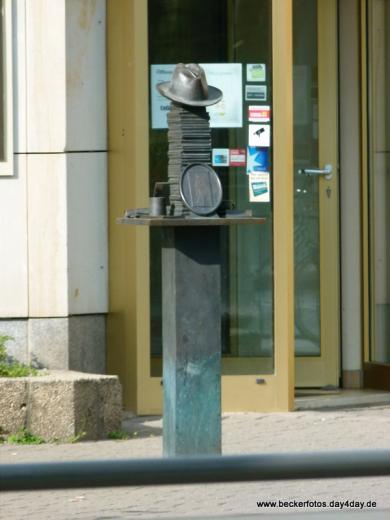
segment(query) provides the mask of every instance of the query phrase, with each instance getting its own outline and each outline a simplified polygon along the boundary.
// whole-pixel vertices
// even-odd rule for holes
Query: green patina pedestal
[[[264,219],[247,216],[227,217],[141,217],[118,219],[119,224],[154,226],[163,226],[162,255],[163,329],[163,447],[165,456],[205,454],[221,454],[221,275],[220,226],[264,223]]]

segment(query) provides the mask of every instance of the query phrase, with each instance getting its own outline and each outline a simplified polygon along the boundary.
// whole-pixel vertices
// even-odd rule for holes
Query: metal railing
[[[14,464],[0,464],[0,491],[105,487],[213,483],[249,481],[303,479],[313,479],[382,476],[390,476],[390,450],[343,450],[326,452],[258,454],[237,456],[203,456],[148,459],[110,460]]]

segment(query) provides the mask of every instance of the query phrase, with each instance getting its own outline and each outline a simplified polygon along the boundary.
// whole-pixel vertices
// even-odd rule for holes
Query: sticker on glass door
[[[248,131],[248,142],[249,146],[262,147],[270,147],[270,125],[258,125],[250,124]]]
[[[263,173],[249,173],[249,202],[270,202],[270,175],[267,171]]]

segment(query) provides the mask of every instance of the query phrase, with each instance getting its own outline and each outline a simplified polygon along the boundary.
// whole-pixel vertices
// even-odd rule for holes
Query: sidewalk
[[[390,518],[390,477],[372,478],[264,482],[229,484],[75,490],[3,493],[0,499],[0,518],[10,520],[28,519],[35,520],[55,519],[60,520],[78,519],[93,520],[107,520],[140,518],[209,517],[216,516],[243,518],[248,515],[279,513],[274,520],[282,513],[308,513],[311,520],[320,509],[334,514],[333,519],[341,516],[339,507],[328,507],[332,501],[376,502],[376,509],[363,507],[364,515],[356,515],[356,520],[367,518],[368,513],[375,513],[373,519]],[[224,414],[222,422],[224,454],[231,454],[373,448],[390,448],[390,406],[382,406],[337,410],[307,410],[290,413],[276,413],[272,414],[246,413]],[[130,440],[118,441],[82,442],[77,444],[55,445],[47,444],[35,446],[0,445],[0,462],[4,463],[102,459],[117,459],[133,457],[158,457],[162,455],[162,422],[160,417],[132,417],[126,416],[122,427],[132,435]],[[257,501],[289,502],[292,506],[276,507],[258,507]],[[301,507],[292,505],[307,501],[326,502],[327,507]],[[343,513],[355,511],[344,505]]]

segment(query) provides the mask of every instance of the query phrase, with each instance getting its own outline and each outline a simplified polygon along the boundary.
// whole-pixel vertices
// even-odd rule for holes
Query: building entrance
[[[272,106],[271,3],[247,0],[239,2],[218,2],[206,9],[201,3],[188,1],[178,13],[174,3],[149,0],[149,64],[151,68],[150,188],[166,174],[166,134],[160,111],[169,107],[156,99],[154,82],[168,78],[175,61],[189,61],[195,54],[205,65],[209,78],[225,91],[225,109],[229,110],[229,102],[243,112],[238,120],[228,122],[214,113],[213,146],[215,150],[214,164],[224,184],[225,196],[236,207],[250,210],[256,215],[268,219],[264,230],[231,229],[223,236],[221,244],[227,258],[224,273],[223,300],[223,361],[225,374],[272,374],[274,369],[273,300],[273,211],[272,196],[255,198],[248,190],[251,177],[263,175],[250,173],[253,149],[249,144],[254,109],[264,109],[263,126],[272,136]],[[339,380],[338,172],[337,107],[337,20],[336,1],[293,0],[294,153],[295,331],[296,386],[338,386]],[[161,375],[161,290],[159,248],[159,231],[151,234],[151,375]],[[258,168],[269,175],[269,183],[273,187],[272,142],[271,136],[264,147],[259,149],[264,161]],[[253,81],[249,67],[263,66],[259,81]],[[231,162],[232,149],[243,156],[241,166]],[[202,38],[197,35],[197,22],[202,18]],[[263,99],[250,99],[257,88]],[[229,83],[220,79],[229,74]],[[243,83],[235,89],[235,80]]]
[[[218,173],[223,185],[225,206],[266,218],[266,224],[257,228],[228,229],[221,234],[220,247],[224,257],[222,292],[222,404],[224,410],[292,410],[294,395],[294,270],[293,243],[295,238],[295,299],[296,303],[295,344],[297,383],[301,386],[338,385],[338,232],[337,151],[336,2],[332,0],[281,2],[277,0],[226,0],[221,2],[157,0],[145,2],[118,1],[109,5],[109,45],[112,69],[109,79],[111,126],[111,203],[111,220],[120,215],[124,207],[144,207],[157,182],[167,179],[167,102],[160,98],[155,87],[158,82],[169,80],[175,63],[198,62],[204,67],[209,84],[221,88],[225,98],[210,110],[212,133],[212,166]],[[111,256],[116,259],[111,272],[111,299],[113,311],[109,319],[110,367],[122,375],[126,406],[140,413],[161,413],[161,371],[162,351],[160,239],[158,232],[137,231],[125,238],[112,226],[111,233]],[[320,173],[331,164],[331,178]],[[293,206],[295,202],[296,226],[293,230]]]

